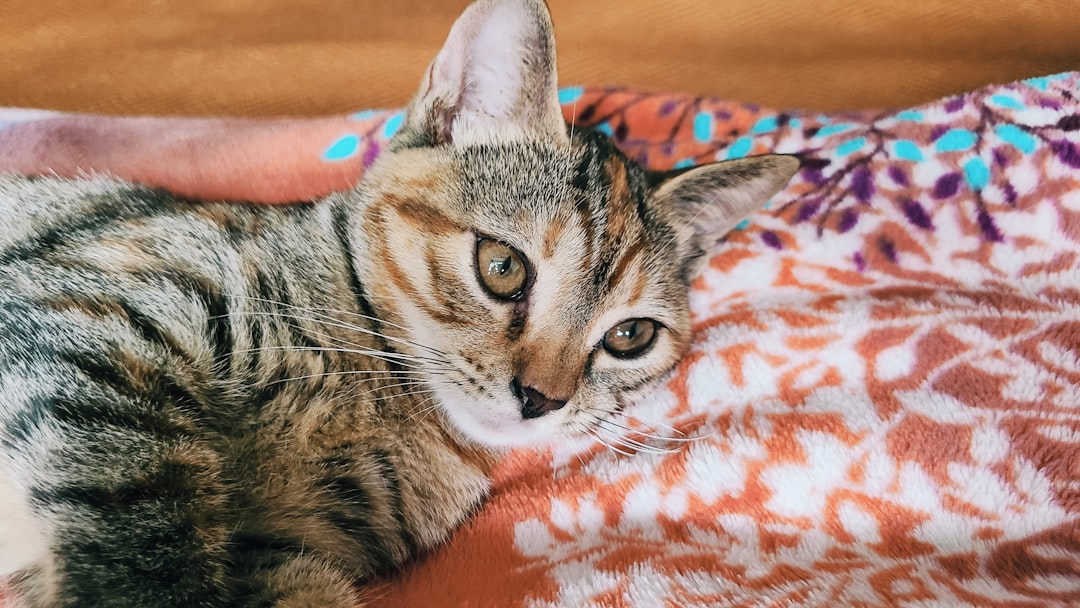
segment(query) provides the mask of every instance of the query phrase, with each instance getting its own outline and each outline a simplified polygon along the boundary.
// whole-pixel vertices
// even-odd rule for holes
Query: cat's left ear
[[[696,274],[699,264],[728,232],[753,213],[761,209],[768,200],[785,186],[800,167],[800,161],[796,156],[771,154],[718,162],[686,170],[664,173],[650,173],[649,178],[654,187],[651,199],[656,207],[674,215],[675,222],[680,227],[688,242],[688,275]]]
[[[453,26],[443,47],[430,66],[418,92],[410,104],[401,138],[409,145],[450,145],[461,146],[538,138],[565,145],[569,142],[558,98],[554,33],[548,9],[543,0],[478,0],[468,7]]]

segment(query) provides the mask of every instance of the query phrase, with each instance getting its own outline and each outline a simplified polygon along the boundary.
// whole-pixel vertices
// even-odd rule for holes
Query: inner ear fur
[[[668,213],[689,239],[691,255],[699,256],[712,250],[724,235],[752,214],[760,210],[770,198],[783,189],[800,167],[800,159],[791,155],[770,154],[718,162],[666,173],[650,172],[648,179],[653,188],[651,198],[652,204]]]
[[[558,97],[555,40],[549,11],[543,0],[480,0],[470,5],[454,24],[442,49],[430,65],[419,90],[409,106],[401,139],[413,145],[466,145],[512,141],[523,138],[548,140],[565,145],[569,143]]]

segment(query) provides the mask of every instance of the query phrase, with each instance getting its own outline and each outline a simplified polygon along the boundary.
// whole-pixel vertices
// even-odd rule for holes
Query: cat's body
[[[0,178],[0,577],[9,577],[31,606],[349,606],[357,601],[353,585],[438,543],[480,503],[497,450],[591,429],[651,386],[675,363],[690,343],[686,287],[715,240],[786,182],[798,163],[777,156],[660,178],[642,171],[595,133],[569,133],[558,111],[550,24],[543,4],[533,0],[482,0],[461,17],[413,103],[404,129],[356,189],[319,202],[281,207],[192,203],[156,191],[104,179]]]
[[[0,178],[0,198],[31,188],[68,207],[0,255],[0,388],[4,401],[0,419],[15,474],[34,502],[50,510],[43,522],[50,547],[4,546],[5,561],[23,555],[56,554],[39,568],[61,572],[88,605],[106,605],[102,592],[129,598],[133,605],[148,605],[166,589],[131,577],[131,570],[161,570],[176,578],[167,595],[178,605],[222,605],[227,595],[204,590],[236,588],[235,571],[265,559],[276,568],[291,553],[340,561],[341,571],[358,578],[395,564],[439,540],[483,496],[489,455],[449,438],[438,411],[422,412],[424,397],[402,383],[402,366],[339,348],[389,350],[378,325],[354,276],[340,209],[331,203],[285,207],[190,204],[140,188],[101,184]],[[6,217],[20,217],[19,209],[7,209]]]

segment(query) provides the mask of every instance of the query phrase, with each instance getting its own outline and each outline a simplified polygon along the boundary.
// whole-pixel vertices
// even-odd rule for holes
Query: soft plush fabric
[[[922,0],[903,2],[852,0],[549,0],[558,41],[562,82],[629,86],[647,90],[717,96],[772,106],[831,110],[909,106],[996,82],[1080,68],[1080,4],[1074,0]],[[0,17],[0,105],[118,114],[263,116],[318,116],[368,107],[392,108],[404,105],[467,0],[153,0],[97,0],[86,2],[43,2],[39,0],[4,0]]]
[[[694,339],[692,351],[658,392],[627,411],[625,437],[609,436],[610,449],[587,440],[511,454],[498,468],[492,498],[448,544],[373,590],[371,604],[382,608],[426,606],[981,606],[1028,607],[1080,605],[1080,99],[1080,74],[1070,73],[995,86],[897,112],[842,114],[780,112],[713,99],[648,95],[619,90],[565,88],[562,93],[566,117],[611,133],[628,154],[656,169],[773,151],[802,155],[804,167],[790,185],[718,248],[692,291]],[[6,113],[0,135],[0,170],[75,174],[80,170],[106,171],[200,198],[302,200],[345,185],[358,177],[400,122],[400,112],[369,112],[321,120],[274,122],[118,119]]]

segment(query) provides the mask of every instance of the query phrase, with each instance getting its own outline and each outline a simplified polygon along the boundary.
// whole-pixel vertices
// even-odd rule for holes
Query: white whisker
[[[419,416],[421,421],[425,415],[427,415],[438,408],[439,404],[435,395],[432,395],[427,398],[416,405],[421,408],[406,418],[405,421],[410,421]],[[427,403],[432,401],[436,401],[430,406],[426,407],[422,407]]]
[[[457,371],[450,368],[439,368],[405,362],[392,358],[395,353],[387,353],[383,351],[354,349],[334,347],[268,346],[257,348],[235,350],[233,354],[242,354],[251,352],[270,351],[322,352],[335,352],[367,356],[390,363],[413,369],[421,369],[440,372],[450,372]]]
[[[324,319],[319,319],[289,315],[296,318],[352,330],[423,349],[441,357],[443,353],[434,348],[414,341],[401,338],[349,323],[330,315],[331,312],[364,319],[393,327],[408,332],[408,328],[380,319],[363,314],[320,307],[313,308],[301,306],[259,298],[245,297],[248,299],[317,315]],[[274,311],[244,311],[243,314],[269,316],[278,314]],[[324,320],[329,318],[329,322]]]
[[[268,299],[248,296],[237,296],[245,299],[270,304],[298,310],[321,313],[327,313],[342,314],[376,322],[382,325],[386,325],[409,332],[409,328],[379,318],[354,312],[324,307],[304,307]]]
[[[612,439],[619,444],[629,449],[652,454],[669,454],[676,453],[680,450],[662,448],[646,444],[621,434],[617,431],[603,425],[611,422],[606,420],[598,420],[598,424],[597,429],[610,434]]]
[[[637,433],[643,436],[662,441],[681,443],[687,443],[701,441],[715,434],[715,430],[707,434],[691,436],[687,435],[687,433],[667,424],[644,419],[639,416],[627,412],[623,409],[606,409],[600,408],[596,410],[612,416],[622,416],[635,423],[646,427],[649,432],[647,433],[637,429],[632,429]],[[672,437],[660,433],[656,427],[660,427],[675,434],[679,435],[679,437]]]
[[[633,454],[620,449],[610,444],[601,436],[592,429],[587,432],[591,436],[608,449],[624,456],[631,457]]]
[[[247,311],[243,313],[252,316],[282,317],[311,322],[330,327],[335,327],[349,331],[353,331],[412,346],[422,346],[407,340],[385,334],[366,328],[342,322],[337,320],[329,321],[312,317],[286,313],[279,311]],[[425,348],[442,356],[442,354],[435,350],[425,346]]]
[[[413,355],[394,351],[375,351],[389,357],[394,357],[414,362],[421,363],[444,364],[449,362],[444,359],[435,359],[430,357]],[[337,344],[361,349],[371,349],[369,347],[349,341],[337,336],[323,332],[307,330],[296,325],[292,325],[303,331],[307,331],[312,334],[326,339]]]

